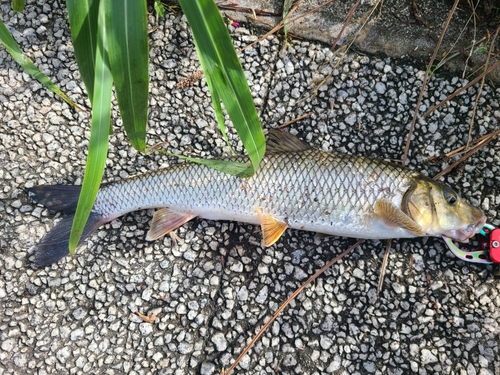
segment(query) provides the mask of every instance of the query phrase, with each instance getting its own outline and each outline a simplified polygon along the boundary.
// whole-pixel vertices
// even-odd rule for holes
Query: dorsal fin
[[[298,138],[290,134],[277,129],[270,129],[267,135],[266,152],[271,154],[276,153],[304,151],[312,148],[309,145]]]

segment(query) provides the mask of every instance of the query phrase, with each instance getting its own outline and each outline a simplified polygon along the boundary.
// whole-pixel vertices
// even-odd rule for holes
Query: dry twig
[[[420,14],[416,0],[413,0],[412,3],[412,9],[415,20],[421,23],[427,27],[431,29],[435,28],[432,26],[425,20],[425,18],[424,20]]]
[[[328,0],[314,8],[294,18],[289,19],[291,16],[297,9],[302,2],[302,0],[300,0],[291,8],[286,17],[285,17],[273,28],[271,30],[255,41],[244,47],[237,52],[240,53],[246,49],[256,44],[265,39],[270,35],[282,28],[285,22],[285,21],[289,24],[296,21],[321,8],[334,1],[335,0]]]
[[[359,33],[363,30],[368,22],[371,18],[376,9],[384,0],[378,0],[373,6],[371,10],[365,18],[362,24],[358,29],[349,42],[343,50],[337,62],[333,66],[333,68],[337,68],[343,60],[345,56],[351,47]],[[342,35],[347,25],[347,23],[352,17],[359,3],[359,0],[350,10],[345,20],[342,28],[339,34],[332,45],[331,50],[336,46]],[[333,70],[330,74],[323,79],[319,80],[316,85],[311,91],[312,96],[316,95],[319,88],[324,85],[330,80],[334,73],[333,74]],[[329,60],[323,64],[319,70],[322,70],[325,66],[329,64]],[[304,101],[305,99],[304,97],[300,102]]]
[[[138,311],[136,311],[136,315],[138,315],[143,321],[148,323],[152,323],[156,320],[157,316],[153,313],[152,313],[147,316],[143,314]]]
[[[427,67],[418,99],[416,105],[410,128],[408,134],[405,148],[404,153],[402,159],[402,164],[405,165],[407,160],[408,155],[412,137],[417,119],[419,110],[427,84],[428,79],[431,68],[436,57],[443,40],[446,32],[451,21],[452,16],[455,12],[459,2],[459,0],[455,0],[455,2],[449,14],[444,26],[437,44],[435,48],[432,56]]]
[[[450,165],[442,171],[432,178],[436,180],[438,179],[446,174],[458,165],[463,162],[476,152],[481,149],[485,146],[498,135],[500,134],[500,130],[496,131],[488,134],[472,142],[473,146],[461,157],[455,162]],[[458,150],[462,151],[467,150],[467,146],[463,146],[456,150]],[[457,151],[455,150],[451,153],[456,153]]]
[[[388,259],[392,243],[392,239],[388,239],[387,242],[385,251],[379,277],[377,294],[380,294],[382,288],[385,275],[386,268],[388,263]]]
[[[457,148],[443,155],[436,155],[428,158],[427,161],[431,163],[439,161],[443,159],[445,160],[457,155],[464,154],[467,150],[467,146],[465,145]],[[489,141],[489,137],[496,136],[496,135],[495,131],[494,133],[490,133],[482,136],[481,137],[474,140],[469,143],[469,147],[473,147],[478,144],[483,144],[481,145],[485,146],[484,142]]]
[[[307,286],[330,267],[344,257],[349,254],[357,248],[364,240],[361,239],[338,256],[331,260],[320,269],[298,288],[278,309],[269,320],[264,325],[254,338],[250,342],[245,348],[234,362],[227,370],[222,373],[225,375],[229,375],[255,343],[262,335],[270,325],[282,312],[291,301]]]
[[[330,50],[334,51],[333,50],[341,38],[348,24],[355,12],[357,8],[361,3],[361,0],[358,0],[353,6],[350,10],[346,18],[338,35],[334,41]]]
[[[483,73],[480,85],[477,92],[469,124],[469,130],[467,144],[467,149],[468,147],[472,132],[472,128],[474,121],[477,108],[482,91],[485,81],[486,75]],[[496,37],[498,36],[498,29],[491,41],[486,61],[484,65],[484,72],[486,72],[489,64],[490,58],[494,48],[495,44]]]
[[[309,112],[307,113],[302,115],[296,118],[278,126],[277,128],[281,128],[280,129],[288,126],[294,123],[310,116],[314,113],[313,112]]]
[[[488,74],[497,68],[500,64],[500,60],[491,65],[487,69],[483,71],[483,73],[471,81],[463,87],[459,89],[442,101],[438,103],[422,115],[422,117],[426,117],[440,107],[458,95],[465,90],[472,86],[479,81]],[[500,54],[496,54],[495,57],[499,57]]]
[[[177,83],[175,87],[178,89],[181,89],[186,87],[191,86],[202,77],[203,77],[203,70],[199,70],[189,76],[184,78]]]
[[[242,13],[247,13],[261,16],[274,17],[279,17],[282,15],[281,14],[262,10],[238,6],[239,5],[223,4],[217,4],[218,8],[222,10],[226,10],[231,11]]]

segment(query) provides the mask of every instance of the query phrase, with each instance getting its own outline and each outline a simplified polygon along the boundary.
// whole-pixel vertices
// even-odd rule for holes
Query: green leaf
[[[97,41],[97,27],[99,7],[100,0],[66,0],[67,9],[71,28],[71,33],[75,56],[79,69],[80,74],[86,87],[89,98],[92,103],[93,100],[95,72]]]
[[[247,81],[228,32],[221,16],[213,0],[180,0],[179,2],[187,18],[192,30],[195,43],[202,67],[208,82],[213,82],[209,87],[216,110],[217,108],[215,101],[217,97],[216,92],[221,99],[237,131],[250,158],[253,167],[252,172],[256,169],[265,152],[265,139],[253,101]],[[221,127],[220,120],[221,116],[217,115]]]
[[[92,121],[88,155],[82,187],[71,231],[69,246],[70,253],[73,254],[78,244],[91,210],[101,182],[106,160],[108,147],[108,131],[110,127],[112,80],[112,76],[109,67],[107,52],[107,31],[105,27],[104,12],[99,12],[97,41],[96,50],[94,92],[92,103]]]
[[[240,177],[247,177],[251,176],[252,172],[252,167],[251,163],[242,163],[229,160],[211,159],[205,159],[188,157],[186,156],[168,152],[163,150],[158,151],[167,155],[173,156],[192,162],[199,164],[205,165],[216,170],[232,175]]]
[[[104,2],[106,26],[108,37],[108,52],[110,66],[116,90],[116,94],[124,127],[132,146],[140,151],[145,151],[145,144],[148,102],[148,85],[149,81],[148,70],[148,63],[149,53],[148,42],[146,1],[130,0],[100,0]]]
[[[290,10],[292,1],[290,0],[284,0],[283,9],[282,19],[283,19],[283,28],[284,34],[285,44],[286,46],[287,34],[287,18],[286,18]]]
[[[12,0],[12,9],[16,12],[21,12],[24,10],[25,6],[25,0]]]
[[[163,4],[159,0],[155,0],[154,3],[154,8],[156,13],[162,18],[166,17],[165,16],[165,9]]]
[[[212,100],[214,107],[214,109],[221,133],[225,142],[230,149],[233,154],[235,153],[230,144],[228,139],[226,130],[225,126],[224,115],[222,110],[221,101],[219,95],[217,91],[214,87],[211,77],[207,76],[206,77],[207,84],[212,95]]]
[[[74,102],[65,94],[44,74],[38,69],[30,59],[26,57],[4,24],[0,19],[0,42],[16,62],[27,72],[34,78],[40,82],[41,84],[49,89],[70,105],[78,109],[82,109]]]

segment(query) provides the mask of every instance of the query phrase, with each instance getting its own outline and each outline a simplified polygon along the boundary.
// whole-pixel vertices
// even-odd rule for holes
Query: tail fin
[[[35,247],[34,267],[36,268],[48,266],[57,262],[69,253],[69,241],[70,233],[79,196],[81,190],[81,186],[61,185],[46,185],[29,188],[28,192],[33,201],[39,203],[53,211],[62,211],[65,215],[42,239]],[[79,243],[80,244],[100,226],[104,223],[99,213],[91,212],[86,225],[81,236]]]

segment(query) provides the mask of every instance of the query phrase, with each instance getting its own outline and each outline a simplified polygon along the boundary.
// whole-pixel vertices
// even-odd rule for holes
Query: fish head
[[[437,236],[444,235],[453,239],[459,242],[467,242],[469,238],[479,232],[482,228],[486,221],[486,217],[483,211],[471,205],[451,188],[439,182],[428,179],[420,178],[415,181],[405,194],[402,203],[402,210],[416,222],[420,225],[425,233],[430,236]]]

